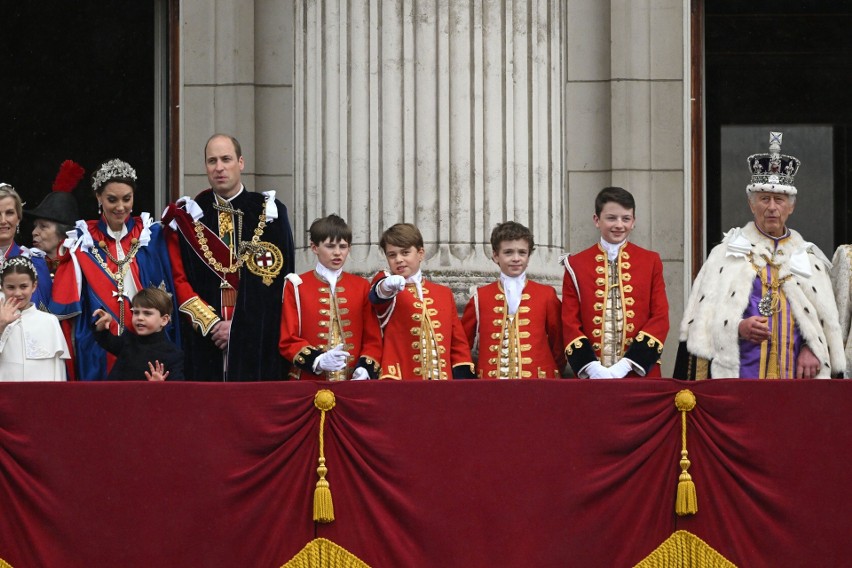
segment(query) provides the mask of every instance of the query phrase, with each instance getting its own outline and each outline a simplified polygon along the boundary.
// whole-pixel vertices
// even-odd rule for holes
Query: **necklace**
[[[125,327],[125,313],[124,306],[125,300],[124,289],[126,276],[132,261],[139,249],[140,244],[137,238],[131,238],[131,247],[126,256],[120,260],[117,259],[109,252],[106,241],[100,241],[97,247],[91,247],[92,256],[101,267],[112,279],[115,283],[117,289],[116,294],[119,310],[119,320],[118,335],[122,333]],[[113,272],[107,263],[100,255],[98,247],[104,251],[110,261],[111,261],[117,266],[117,270]],[[116,247],[122,246],[120,242],[116,240]]]
[[[213,253],[209,248],[207,239],[204,234],[205,225],[199,221],[195,221],[193,225],[196,235],[197,240],[206,262],[217,272],[224,274],[231,274],[237,272],[254,252],[260,248],[258,245],[266,224],[265,206],[259,216],[259,220],[250,243],[240,243],[236,254],[232,252],[230,265],[227,267],[214,258]],[[236,256],[236,262],[233,261]]]
[[[779,312],[780,310],[780,294],[777,292],[781,285],[789,279],[792,275],[788,275],[781,279],[769,283],[769,288],[765,294],[763,295],[758,304],[758,311],[763,317],[768,317]]]
[[[792,273],[783,277],[778,278],[766,284],[768,288],[766,292],[761,298],[758,303],[758,311],[762,317],[769,317],[779,312],[781,299],[779,291],[780,287],[792,277]],[[774,268],[777,274],[780,264],[774,263],[769,259],[764,256],[764,259],[768,268],[767,272],[771,275],[771,270]],[[749,258],[752,266],[758,274],[762,271],[754,262],[753,258]]]

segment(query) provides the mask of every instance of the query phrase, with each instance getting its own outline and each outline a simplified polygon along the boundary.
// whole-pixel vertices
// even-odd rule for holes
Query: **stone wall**
[[[539,247],[531,262],[530,275],[558,285],[561,275],[556,260],[562,250],[579,251],[598,240],[592,220],[594,194],[606,185],[620,185],[635,193],[637,222],[632,241],[662,254],[671,311],[671,330],[664,358],[664,372],[670,374],[684,299],[685,180],[684,147],[688,134],[684,120],[684,29],[689,7],[679,0],[448,1],[226,0],[182,0],[182,128],[184,193],[193,194],[206,187],[202,146],[211,132],[231,132],[241,140],[246,160],[245,184],[252,189],[275,189],[289,209],[299,252],[296,266],[301,270],[312,266],[305,231],[313,218],[336,211],[349,219],[355,232],[351,269],[368,274],[383,265],[376,243],[382,230],[396,221],[414,222],[424,231],[429,257],[423,268],[441,274],[463,299],[464,290],[496,273],[487,243],[491,226],[509,218],[531,226]]]

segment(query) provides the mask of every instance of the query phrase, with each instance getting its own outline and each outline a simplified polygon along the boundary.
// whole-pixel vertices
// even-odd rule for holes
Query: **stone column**
[[[636,226],[630,239],[638,245],[655,250],[661,255],[670,309],[670,330],[664,354],[663,374],[671,373],[678,343],[678,329],[684,302],[683,266],[684,240],[684,142],[689,136],[684,127],[685,103],[684,98],[686,73],[684,67],[684,32],[690,5],[679,0],[565,0],[566,44],[565,124],[567,133],[565,176],[570,203],[566,217],[569,228],[566,249],[576,253],[600,239],[592,221],[594,197],[601,188],[610,185],[621,186],[631,191],[636,199]]]
[[[512,219],[531,227],[538,246],[529,270],[533,277],[555,281],[562,275],[556,262],[565,238],[563,174],[563,3],[544,0],[301,0],[296,6],[294,227],[303,265],[312,265],[304,232],[314,218],[336,211],[352,225],[354,245],[349,264],[351,270],[369,274],[385,264],[376,245],[383,230],[400,221],[416,223],[426,240],[427,259],[423,268],[465,294],[468,286],[497,274],[488,240],[494,224]]]
[[[204,144],[211,134],[221,132],[235,135],[241,143],[246,165],[241,178],[250,191],[276,190],[276,195],[293,213],[293,141],[293,83],[295,2],[275,0],[242,1],[238,0],[182,0],[181,7],[184,19],[181,54],[183,89],[181,109],[182,125],[183,183],[178,193],[194,195],[208,186],[204,164]]]

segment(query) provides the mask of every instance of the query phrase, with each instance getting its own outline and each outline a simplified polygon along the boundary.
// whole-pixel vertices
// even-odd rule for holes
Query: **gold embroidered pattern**
[[[206,336],[210,330],[220,319],[213,309],[197,296],[185,302],[179,307],[179,311],[189,316],[193,325],[197,326],[203,335]]]
[[[619,252],[619,256],[611,261],[607,260],[599,268],[606,268],[607,279],[602,310],[603,317],[597,328],[593,330],[593,336],[600,339],[600,347],[595,347],[595,351],[604,366],[609,366],[615,363],[623,356],[624,350],[625,328],[625,320],[629,316],[624,311],[625,299],[625,293],[621,283],[629,278],[629,274],[624,271],[630,268],[630,263],[625,261],[625,256],[623,248]]]
[[[449,378],[446,369],[446,362],[441,356],[443,351],[439,344],[444,337],[435,330],[440,327],[440,322],[433,322],[431,316],[437,315],[437,310],[427,307],[434,303],[433,299],[425,296],[430,292],[425,286],[422,287],[423,301],[417,300],[417,290],[415,286],[406,286],[406,291],[415,297],[413,307],[421,312],[412,314],[412,320],[420,324],[410,329],[412,335],[420,337],[420,341],[411,343],[417,353],[413,357],[414,361],[421,364],[414,368],[414,372],[424,380],[445,380]]]
[[[570,342],[568,342],[566,346],[565,351],[568,356],[572,355],[575,349],[578,349],[582,347],[582,340],[587,339],[586,336],[581,336],[576,338]]]
[[[248,262],[247,267],[250,272],[261,277],[264,284],[268,286],[272,284],[274,280],[280,273],[284,265],[284,257],[279,248],[270,242],[262,241],[255,244],[246,245],[247,251],[246,255],[251,255],[253,262]],[[252,246],[257,247],[252,250]]]
[[[662,354],[664,343],[658,339],[650,334],[644,331],[640,331],[635,337],[635,341],[640,343],[644,342],[651,348],[655,348],[659,354]]]

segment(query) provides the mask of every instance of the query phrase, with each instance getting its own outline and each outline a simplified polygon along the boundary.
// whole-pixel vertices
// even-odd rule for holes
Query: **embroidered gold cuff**
[[[649,348],[654,348],[661,354],[665,343],[652,335],[644,331],[640,331],[636,336],[635,340],[638,342],[642,342],[647,344]]]
[[[375,373],[379,373],[381,369],[380,364],[374,359],[368,356],[362,356],[362,358],[366,364],[371,366],[371,367]]]
[[[568,356],[572,355],[575,349],[578,349],[582,347],[582,340],[585,339],[587,340],[587,337],[583,335],[576,338],[567,343],[566,348],[565,346],[565,351]]]
[[[214,310],[196,295],[195,297],[185,302],[179,307],[179,311],[189,316],[193,325],[199,329],[204,337],[208,334],[214,325],[220,321],[220,319]]]

